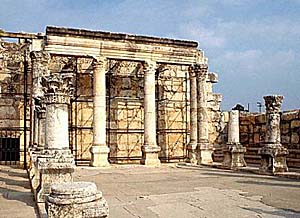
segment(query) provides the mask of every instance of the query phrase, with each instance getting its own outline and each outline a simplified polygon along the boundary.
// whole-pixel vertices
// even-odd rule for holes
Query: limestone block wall
[[[22,163],[24,160],[24,155],[23,151],[24,145],[24,134],[26,134],[28,144],[31,132],[24,133],[24,82],[24,56],[28,62],[29,67],[30,65],[29,48],[28,44],[19,42],[18,43],[12,42],[0,41],[0,136],[1,140],[0,147],[0,163],[11,158],[7,152],[8,148],[19,153],[19,157],[12,158],[18,160],[13,163]],[[31,86],[30,82],[31,78],[30,67],[27,70],[27,91],[31,91]],[[26,112],[27,118],[27,127],[30,128],[30,124],[29,120],[30,116],[30,108],[28,103]],[[7,144],[8,140],[12,140]]]
[[[248,149],[245,155],[245,159],[248,164],[260,164],[260,157],[258,154],[258,149],[263,146],[263,142],[265,141],[266,127],[266,119],[265,114],[251,113],[247,113],[245,112],[240,114],[240,142]],[[281,117],[280,130],[281,128],[281,141],[282,145],[289,149],[289,153],[287,159],[287,163],[289,167],[296,167],[300,168],[300,139],[299,141],[300,133],[300,110],[294,110],[292,111],[286,111],[282,112]],[[223,156],[222,154],[221,147],[222,143],[227,143],[227,134],[228,112],[223,112],[222,124],[223,128],[220,134],[214,155],[215,157],[215,161],[222,161]]]
[[[186,148],[188,141],[189,133],[188,135],[189,121],[189,91],[188,70],[188,66],[172,65],[162,65],[157,78],[157,84],[156,88],[157,96],[157,143],[161,148],[160,157],[162,160],[176,160],[183,159],[186,154]]]
[[[143,77],[142,66],[140,62],[126,61],[115,61],[111,60],[109,64],[107,79],[107,94],[108,98],[107,105],[107,120],[108,124],[107,133],[108,137],[107,142],[110,148],[110,160],[113,162],[127,162],[138,161],[141,156],[141,147],[143,144],[144,113],[143,106]]]

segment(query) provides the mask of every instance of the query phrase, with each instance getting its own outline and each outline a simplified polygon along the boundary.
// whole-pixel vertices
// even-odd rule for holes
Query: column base
[[[186,162],[191,163],[191,165],[197,165],[199,160],[199,152],[197,148],[197,143],[190,143],[187,147],[187,151],[188,153]]]
[[[38,157],[37,163],[37,167],[40,174],[39,186],[36,190],[36,202],[45,202],[46,196],[50,193],[50,189],[51,185],[59,183],[68,182],[74,181],[72,175],[76,166],[75,165],[73,156],[68,148],[67,150],[44,150],[41,156]]]
[[[161,148],[157,146],[152,147],[148,146],[142,146],[142,157],[141,164],[148,166],[156,167],[160,166],[161,163],[158,157],[158,153],[160,152]]]
[[[223,149],[224,158],[223,162],[223,166],[227,168],[233,169],[237,169],[241,167],[245,167],[246,165],[246,163],[244,159],[244,153],[246,152],[246,148],[244,147],[239,143],[227,143]]]
[[[90,148],[91,155],[91,160],[90,165],[94,167],[107,167],[111,164],[108,161],[108,156],[110,149],[105,145],[95,145]]]
[[[213,150],[213,146],[211,144],[207,143],[199,143],[198,145],[200,152],[200,156],[198,164],[211,165],[213,162],[212,156]]]
[[[37,166],[37,161],[38,157],[42,155],[42,150],[41,150],[36,147],[34,147],[29,149],[30,162],[29,167],[29,177],[33,191],[34,189],[35,191],[39,184],[39,172]]]
[[[280,172],[287,172],[288,168],[286,162],[286,158],[288,154],[289,153],[287,149],[280,144],[276,144],[268,143],[262,148],[258,150],[260,151],[258,152],[261,156],[261,161],[260,172],[263,173],[272,173],[274,174]]]
[[[46,209],[48,218],[58,218],[62,217],[69,218],[78,217],[76,218],[91,217],[97,217],[101,218],[108,217],[109,211],[107,202],[102,196],[102,194],[99,190],[98,192],[95,184],[90,182],[76,182],[72,183],[64,183],[51,186],[51,192],[46,201]]]

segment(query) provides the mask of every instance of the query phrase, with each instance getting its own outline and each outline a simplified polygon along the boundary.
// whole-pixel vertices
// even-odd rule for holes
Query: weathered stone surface
[[[280,130],[280,113],[279,115],[281,104],[282,104],[283,96],[273,95],[271,96],[264,96],[266,108],[266,116],[267,120],[266,127],[267,129],[266,134],[265,143],[264,147],[259,150],[259,154],[261,155],[261,164],[260,171],[263,172],[271,171],[273,173],[289,171],[288,170],[286,162],[286,157],[288,154],[288,150],[281,145]]]
[[[75,182],[71,183],[67,183],[55,184],[51,186],[51,194],[47,197],[46,206],[47,213],[49,218],[70,217],[74,218],[103,217],[108,217],[109,211],[108,206],[106,200],[102,196],[102,194],[99,190],[98,192],[95,184],[90,182]]]

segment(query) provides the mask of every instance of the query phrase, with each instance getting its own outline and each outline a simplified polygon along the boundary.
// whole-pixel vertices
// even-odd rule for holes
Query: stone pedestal
[[[266,127],[266,136],[265,140],[264,147],[259,150],[259,154],[261,155],[261,165],[260,170],[262,173],[269,172],[274,173],[281,172],[285,172],[289,170],[286,163],[286,157],[288,154],[288,150],[281,145],[280,128],[280,108],[283,100],[283,96],[277,95],[272,95],[270,96],[264,96],[265,103],[266,109],[266,120],[267,118]]]
[[[224,158],[223,162],[223,166],[224,166],[231,169],[236,169],[240,167],[245,167],[246,165],[246,163],[244,159],[244,155],[246,151],[246,148],[244,147],[239,143],[228,143],[224,146],[223,150]]]
[[[194,70],[197,76],[197,119],[198,135],[197,133],[198,140],[197,140],[200,153],[199,164],[212,164],[213,162],[212,156],[213,150],[213,145],[209,143],[209,134],[208,130],[209,126],[208,127],[209,121],[209,109],[207,103],[208,103],[208,99],[207,84],[206,84],[208,72],[208,68],[207,64],[197,64],[195,65],[194,66]]]
[[[110,151],[110,149],[105,145],[99,146],[93,145],[90,150],[91,154],[91,166],[98,167],[106,167],[110,165],[108,161],[108,155]]]
[[[37,202],[45,202],[45,198],[50,192],[50,188],[52,184],[67,182],[72,182],[73,180],[72,174],[73,174],[75,167],[74,159],[72,154],[70,150],[44,150],[42,154],[38,156],[37,167],[40,174],[39,183],[36,194],[36,198]]]
[[[69,218],[89,218],[96,217],[101,218],[108,217],[109,212],[108,205],[106,201],[102,196],[102,192],[98,191],[96,186],[94,183],[86,182],[78,182],[74,183],[66,183],[56,184],[51,187],[51,192],[46,201],[46,210],[49,218],[62,218],[60,217]]]
[[[197,81],[196,74],[192,65],[189,69],[190,83],[190,141],[187,147],[188,155],[187,162],[191,163],[192,165],[196,165],[198,164],[199,156],[199,151],[197,145]]]
[[[93,83],[93,88],[94,86],[93,93],[94,97],[93,98],[93,145],[90,150],[91,154],[91,160],[90,165],[96,167],[105,167],[109,166],[108,158],[109,150],[106,144],[106,88],[105,77],[107,60],[103,57],[99,57],[93,61],[93,76],[94,74]]]
[[[155,82],[156,62],[150,61],[146,61],[144,64],[144,144],[142,147],[142,157],[141,164],[144,164],[148,166],[160,166],[160,161],[158,157],[158,153],[160,152],[161,148],[157,146],[156,137],[156,121],[155,98]]]
[[[288,150],[285,148],[280,144],[265,144],[265,146],[259,150],[259,154],[261,155],[261,162],[260,171],[264,173],[265,172],[270,172],[274,173],[281,172],[287,172],[288,168],[286,162],[286,157],[288,154]]]
[[[246,148],[241,145],[239,141],[239,111],[237,110],[232,110],[230,113],[228,127],[228,142],[223,148],[223,152],[224,156],[223,165],[224,166],[228,168],[235,169],[241,167],[245,167],[246,163],[244,159],[244,153],[246,152]]]

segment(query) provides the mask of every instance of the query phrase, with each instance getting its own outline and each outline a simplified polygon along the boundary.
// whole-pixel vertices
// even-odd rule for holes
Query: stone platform
[[[84,167],[77,167],[74,177],[74,181],[86,181],[95,182],[108,202],[110,210],[110,217],[141,217],[145,218],[160,217],[168,218],[185,217],[262,217],[300,217],[300,195],[298,194],[300,186],[300,181],[264,175],[260,175],[244,172],[235,172],[228,170],[224,170],[199,166],[193,167],[185,166],[167,165],[163,164],[158,168],[151,168],[139,165],[113,165],[107,169]]]

